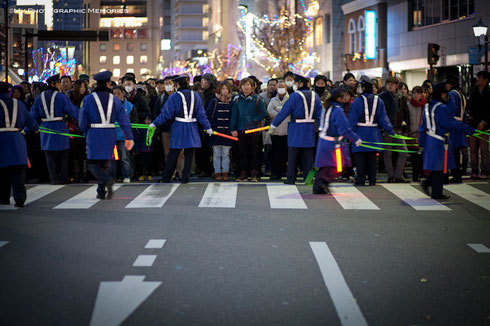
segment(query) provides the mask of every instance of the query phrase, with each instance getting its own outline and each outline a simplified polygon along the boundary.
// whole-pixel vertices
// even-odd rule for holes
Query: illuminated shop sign
[[[376,11],[365,11],[365,59],[376,59],[376,45],[377,41],[376,36],[377,31],[376,30]]]

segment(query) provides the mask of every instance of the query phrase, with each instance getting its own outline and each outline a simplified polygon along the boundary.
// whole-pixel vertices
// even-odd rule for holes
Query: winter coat
[[[290,94],[286,93],[281,101],[278,95],[270,100],[268,107],[268,113],[271,119],[274,120],[275,118],[281,110],[283,106],[287,101],[289,99],[289,95]],[[272,133],[273,136],[287,136],[287,133],[288,125],[290,121],[290,117],[288,115],[281,124],[274,129]]]
[[[223,102],[215,98],[210,103],[207,110],[206,114],[209,121],[213,130],[226,135],[231,135],[230,130],[230,122],[231,118],[232,104]],[[211,146],[233,146],[233,141],[229,139],[214,135],[210,137],[209,144]]]
[[[242,131],[250,129],[258,128],[260,123],[267,115],[267,111],[265,107],[265,104],[262,98],[256,94],[250,95],[245,98],[241,93],[232,100],[232,111],[230,127],[230,131]]]

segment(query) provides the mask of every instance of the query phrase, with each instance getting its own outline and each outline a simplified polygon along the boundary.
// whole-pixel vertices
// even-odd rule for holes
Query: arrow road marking
[[[468,246],[472,248],[472,249],[478,253],[490,253],[490,248],[489,248],[482,244],[468,244]]]
[[[162,282],[144,282],[145,276],[125,276],[122,281],[110,282],[101,282],[98,292],[93,313],[91,319],[90,326],[114,326],[119,325],[128,317],[160,286]]]
[[[147,244],[146,244],[144,248],[147,249],[159,249],[163,248],[164,245],[166,241],[165,239],[150,239]]]
[[[325,242],[310,242],[310,245],[319,266],[324,281],[334,305],[341,323],[344,326],[367,326],[367,323],[341,272],[339,267],[329,248]]]

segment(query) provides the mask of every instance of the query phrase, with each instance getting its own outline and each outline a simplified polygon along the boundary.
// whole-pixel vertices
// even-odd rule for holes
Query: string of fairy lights
[[[33,68],[29,74],[29,81],[44,81],[51,76],[56,74],[65,75],[73,75],[76,69],[76,59],[67,60],[66,53],[49,48],[44,53],[44,48],[39,48],[39,49],[32,51]]]

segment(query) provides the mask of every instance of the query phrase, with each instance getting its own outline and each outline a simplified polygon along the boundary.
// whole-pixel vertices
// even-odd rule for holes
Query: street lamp
[[[483,38],[485,47],[484,49],[485,53],[485,71],[488,71],[488,38],[486,34],[487,32],[488,26],[485,25],[481,19],[480,19],[477,24],[473,25],[473,29],[475,37]],[[479,47],[480,45],[481,41],[479,39]]]

